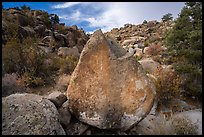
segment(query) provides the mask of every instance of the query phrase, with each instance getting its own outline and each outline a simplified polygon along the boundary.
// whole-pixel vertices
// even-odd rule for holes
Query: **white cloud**
[[[94,17],[90,17],[86,19],[84,19],[90,23],[90,27],[99,27],[101,28],[103,32],[109,31],[113,28],[116,27],[122,27],[124,24],[129,23],[136,23],[136,19],[137,17],[134,11],[134,5],[131,3],[124,3],[116,2],[118,3],[113,2],[111,3],[101,3],[100,6],[105,10],[101,14]]]
[[[72,7],[72,6],[80,4],[82,2],[65,2],[65,3],[52,6],[52,8],[57,9],[65,8]]]
[[[76,21],[80,19],[81,14],[78,10],[72,13],[70,14],[72,15],[60,15],[59,18],[62,19],[67,20],[72,19],[74,21],[75,20]]]
[[[71,14],[70,18],[76,21],[79,21],[80,19],[81,14],[77,9],[77,11],[72,14]]]
[[[118,28],[123,26],[123,25],[128,23],[133,24],[139,24],[143,22],[145,20],[149,21],[152,20],[160,20],[164,14],[168,13],[172,13],[175,18],[178,13],[179,13],[184,4],[185,3],[165,2],[144,2],[146,3],[140,2],[66,2],[62,4],[60,4],[55,6],[55,8],[60,8],[62,9],[76,5],[78,5],[74,11],[70,10],[72,8],[64,9],[70,12],[68,14],[60,16],[63,19],[68,20],[73,23],[77,24],[83,21],[87,21],[89,24],[85,27],[92,28],[99,28],[104,32],[109,31],[113,28],[117,27]]]

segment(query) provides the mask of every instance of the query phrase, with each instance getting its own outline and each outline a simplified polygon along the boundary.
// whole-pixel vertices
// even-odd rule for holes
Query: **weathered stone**
[[[115,42],[111,40],[106,38],[100,30],[97,30],[91,37],[85,46],[81,54],[79,62],[73,73],[71,77],[70,83],[68,87],[67,94],[68,99],[70,104],[69,105],[70,111],[80,120],[84,122],[102,129],[119,129],[126,130],[143,119],[150,111],[153,105],[155,94],[155,87],[151,80],[146,76],[143,70],[141,65],[137,62],[129,52],[126,55],[126,51],[118,46]]]
[[[18,78],[17,74],[13,73],[11,74],[7,74],[7,73],[3,75],[2,78],[2,97],[8,96],[15,93],[29,93],[31,92],[30,88],[26,87],[18,82]],[[3,68],[4,63],[2,66],[2,70]]]
[[[67,42],[66,44],[67,39],[65,35],[61,34],[55,34],[55,39],[58,45],[57,47],[61,47],[68,46]]]
[[[59,122],[59,117],[58,119],[59,114],[56,108],[53,103],[46,99],[45,99],[41,96],[33,94],[12,94],[12,95],[2,99],[2,134],[5,135],[65,135],[65,132]]]
[[[45,36],[45,32],[46,26],[41,24],[40,24],[34,28],[35,32],[40,36]]]
[[[70,78],[71,76],[67,74],[64,74],[60,75],[58,80],[56,82],[56,87],[55,85],[56,90],[63,92],[66,92],[67,88],[69,84]]]
[[[82,135],[89,127],[90,126],[77,120],[73,118],[72,117],[71,122],[66,128],[66,130],[65,130],[67,135]]]
[[[62,105],[67,99],[67,98],[63,93],[59,92],[54,92],[50,94],[49,94],[47,98],[49,100],[54,103],[57,108],[59,108],[61,105],[62,107]]]
[[[157,62],[155,61],[151,58],[144,58],[146,59],[141,59],[143,60],[138,61],[142,66],[143,68],[146,72],[154,75],[158,69],[159,68],[162,66]]]
[[[51,36],[52,35],[52,31],[48,29],[45,29],[45,33],[44,31],[45,35],[46,36]]]
[[[36,33],[33,29],[34,28],[28,27],[23,27],[19,26],[19,34],[20,34],[22,38],[30,37],[34,37]]]
[[[29,25],[30,21],[29,23],[29,18],[23,14],[15,13],[13,14],[17,20],[18,24],[21,26],[25,26]]]
[[[136,49],[135,57],[136,55],[138,58],[142,58],[143,55],[142,50],[143,49],[137,48]]]
[[[59,115],[59,119],[61,124],[62,124],[66,127],[69,125],[71,117],[71,115],[68,109],[68,106],[69,104],[67,100],[66,102],[64,102],[62,106],[58,109]]]

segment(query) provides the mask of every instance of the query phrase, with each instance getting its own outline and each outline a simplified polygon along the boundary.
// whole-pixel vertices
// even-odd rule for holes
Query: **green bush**
[[[165,39],[166,44],[168,48],[170,54],[174,60],[176,62],[173,62],[175,67],[175,70],[186,78],[184,82],[183,83],[183,91],[184,89],[186,95],[191,95],[189,96],[195,95],[199,98],[201,99],[202,97],[202,3],[200,2],[186,2],[184,7],[182,8],[181,12],[175,22],[175,24],[172,29],[168,33]]]
[[[173,18],[171,13],[167,13],[169,14],[165,14],[162,18],[162,21],[165,22],[173,19]]]

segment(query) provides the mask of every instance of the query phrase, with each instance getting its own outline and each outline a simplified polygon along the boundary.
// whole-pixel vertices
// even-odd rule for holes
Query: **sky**
[[[19,6],[20,7],[24,5],[29,6],[33,10],[43,10],[51,14],[57,14],[59,17],[61,23],[65,23],[66,26],[76,25],[84,30],[88,33],[93,33],[95,30],[100,29],[104,32],[110,31],[113,28],[119,28],[124,26],[124,24],[141,24],[145,20],[150,21],[154,20],[161,21],[162,16],[168,13],[171,13],[174,19],[177,18],[181,10],[184,5],[184,2],[2,2],[3,8],[7,8]]]

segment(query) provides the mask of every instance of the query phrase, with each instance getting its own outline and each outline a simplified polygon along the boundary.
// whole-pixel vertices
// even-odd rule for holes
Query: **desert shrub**
[[[7,45],[3,45],[2,50],[2,56],[3,68],[4,66],[3,70],[6,72],[4,73],[13,73],[18,72],[19,74],[22,68],[21,66],[22,60],[22,51],[19,40],[16,38],[14,38],[12,39],[5,44]]]
[[[13,73],[11,74],[5,74],[2,78],[2,97],[3,97],[16,93],[23,93],[30,92],[30,89],[26,87],[25,87],[23,83],[19,83],[18,81],[19,79],[17,75],[18,74]]]
[[[149,40],[145,40],[144,43],[144,47],[148,47],[150,43],[149,44]]]
[[[141,60],[142,58],[142,56],[140,56],[134,55],[134,57],[136,60],[137,61]]]
[[[55,26],[54,24],[54,29],[60,33],[66,35],[68,31],[67,31],[66,27],[62,25],[56,24]]]
[[[163,50],[161,46],[162,45],[156,44],[151,44],[149,47],[148,51],[147,52],[148,55],[152,55],[153,56],[160,54],[161,54],[162,50]]]
[[[78,62],[78,59],[73,56],[68,56],[65,58],[61,58],[60,65],[59,73],[60,73],[63,74],[61,73],[71,74],[74,70]]]
[[[59,71],[60,74],[71,74],[74,70],[78,62],[78,59],[73,56],[67,56],[63,58],[64,57],[55,56],[52,60],[52,62],[50,66],[48,67],[48,71]]]
[[[43,86],[45,83],[43,78],[41,77],[39,77],[35,76],[35,71],[31,71],[29,72],[25,72],[21,78],[22,79],[23,79],[24,84],[28,87],[32,87]]]
[[[6,43],[6,45],[4,45],[2,49],[2,53],[3,69],[5,73],[16,73],[21,76],[25,74],[26,74],[27,77],[31,77],[30,78],[26,78],[26,80],[29,80],[24,82],[28,85],[26,86],[37,85],[42,85],[41,83],[41,79],[46,78],[45,77],[46,71],[44,71],[43,66],[43,59],[45,58],[45,54],[42,54],[44,53],[38,51],[36,44],[38,40],[33,38],[26,38],[28,39],[24,39],[22,43],[17,39],[13,39]],[[33,80],[35,84],[31,84],[33,83]],[[41,78],[40,80],[39,78],[40,76]],[[30,81],[31,78],[31,83]]]
[[[19,27],[17,23],[10,22],[6,22],[6,23],[8,27],[7,28],[8,36],[7,34],[8,38],[8,42],[10,39],[18,38],[18,31]]]
[[[181,82],[181,77],[176,73],[173,70],[169,69],[163,69],[161,66],[160,69],[159,67],[155,73],[155,77],[157,78],[155,85],[156,85],[157,95],[160,104],[161,103],[166,102],[166,101],[178,96],[180,93],[180,88],[182,83]]]

